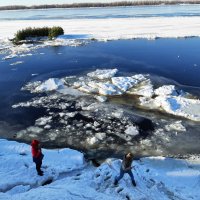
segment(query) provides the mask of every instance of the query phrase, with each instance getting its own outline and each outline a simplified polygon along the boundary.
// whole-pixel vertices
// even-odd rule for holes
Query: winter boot
[[[132,184],[135,188],[136,187],[136,183],[133,179]]]
[[[118,185],[118,182],[115,178],[114,184],[115,186]]]
[[[43,176],[43,172],[41,171],[39,172],[38,173],[39,176]]]

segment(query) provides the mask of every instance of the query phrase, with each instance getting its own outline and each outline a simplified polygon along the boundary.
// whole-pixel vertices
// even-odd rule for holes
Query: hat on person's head
[[[35,140],[32,140],[31,146],[37,146],[40,142],[39,141],[34,139]]]
[[[125,155],[130,155],[130,157],[133,157],[133,154],[130,152],[129,152]]]

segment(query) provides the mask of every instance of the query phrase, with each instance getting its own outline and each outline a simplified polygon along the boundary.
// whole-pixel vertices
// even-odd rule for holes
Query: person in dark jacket
[[[40,143],[38,140],[32,140],[31,147],[32,147],[31,151],[32,151],[33,162],[35,162],[36,166],[36,168],[38,175],[43,176],[43,171],[41,170],[42,162],[44,155],[43,155],[41,150]]]
[[[123,177],[125,173],[128,173],[131,178],[133,186],[135,187],[136,186],[136,182],[135,182],[133,174],[131,170],[132,168],[131,163],[132,165],[133,158],[133,154],[129,152],[130,153],[128,153],[125,155],[124,155],[122,163],[120,170],[120,175],[115,177],[114,185],[117,185],[119,180]]]

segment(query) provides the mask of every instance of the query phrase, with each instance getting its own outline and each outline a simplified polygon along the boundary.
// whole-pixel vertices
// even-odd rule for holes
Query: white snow
[[[59,88],[60,90],[63,86],[63,81],[57,78],[51,78],[46,81],[42,83],[42,84],[35,88],[36,93],[37,92],[41,92],[50,91],[57,90]]]
[[[44,25],[48,27],[57,26],[61,26],[64,30],[67,35],[78,36],[84,35],[84,38],[71,39],[64,36],[56,38],[57,39],[51,41],[47,40],[40,44],[31,44],[13,45],[11,41],[8,40],[8,38],[13,38],[15,33],[19,30],[24,29],[30,26],[30,25],[27,25],[27,20],[1,21],[0,24],[0,49],[4,50],[8,49],[12,52],[8,55],[3,58],[3,60],[10,59],[17,57],[33,55],[26,53],[33,50],[49,46],[79,46],[83,44],[87,44],[90,40],[94,38],[100,41],[104,41],[124,39],[128,39],[145,38],[149,39],[162,38],[170,38],[189,37],[200,36],[200,19],[199,15],[194,17],[159,17],[137,18],[117,18],[102,19],[78,19],[52,20],[28,20],[32,27],[43,27]],[[100,78],[105,75],[101,74],[103,75],[99,75]]]
[[[153,86],[150,80],[148,79],[144,81],[136,87],[131,88],[131,89],[126,93],[131,94],[147,97],[152,97],[154,93],[154,91]]]
[[[132,87],[138,83],[139,82],[135,79],[131,77],[114,77],[111,79],[113,84],[117,86],[118,88],[124,92],[125,92]]]
[[[72,35],[82,35],[80,34],[88,35],[89,38],[95,38],[99,40],[125,39],[142,38],[153,38],[162,37],[169,38],[200,36],[200,17],[149,17],[147,18],[122,18],[98,19],[82,19],[54,20],[29,20],[29,24],[34,27],[43,27],[44,25],[49,27],[56,26],[60,26],[64,29],[65,33]],[[27,20],[17,20],[13,21],[1,21],[0,26],[1,33],[0,34],[0,38],[8,37],[12,38],[17,31],[24,28],[28,27]]]
[[[174,97],[170,96],[166,97],[159,96],[155,98],[155,104],[159,107],[160,107],[167,112],[175,115],[180,116],[196,121],[200,121],[200,100],[192,99],[185,98],[180,96],[176,97]]]
[[[151,109],[157,109],[162,110],[170,114],[172,114],[178,116],[184,117],[188,119],[196,121],[200,121],[200,100],[198,99],[192,99],[185,97],[181,95],[177,96],[165,96],[161,95],[163,96],[157,96],[155,99],[151,98],[141,97],[139,98],[141,107],[142,106]]]
[[[154,92],[156,95],[161,96],[165,96],[169,95],[176,96],[178,95],[174,85],[164,85],[164,86],[157,88]]]
[[[98,87],[99,93],[99,94],[104,95],[121,95],[122,93],[116,86],[108,82],[104,83],[97,83],[97,84],[99,88]]]
[[[142,200],[140,199],[156,200],[160,199],[164,200],[175,199],[200,200],[200,160],[194,157],[190,160],[183,160],[160,157],[155,157],[143,158],[132,163],[134,167],[132,171],[136,180],[137,188],[133,187],[129,176],[125,175],[119,182],[118,187],[113,187],[114,177],[119,174],[121,160],[107,159],[100,167],[96,168],[84,162],[83,154],[77,151],[69,149],[49,150],[43,149],[44,157],[42,168],[44,172],[44,176],[38,176],[35,169],[35,165],[32,161],[30,145],[0,139],[0,199],[5,200],[14,200],[18,199],[23,200],[36,200],[40,199],[47,200],[66,200],[70,199],[74,200],[93,199],[99,200],[103,199],[107,200],[118,199],[133,199]],[[40,186],[48,180],[53,180],[50,185]]]
[[[111,78],[119,71],[116,69],[107,69],[103,70],[97,69],[96,71],[88,73],[87,76],[94,78],[101,79],[106,79]]]

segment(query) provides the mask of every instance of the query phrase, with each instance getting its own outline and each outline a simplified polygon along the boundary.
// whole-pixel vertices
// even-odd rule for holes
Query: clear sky
[[[0,6],[11,5],[33,5],[50,4],[62,4],[67,3],[65,4],[70,3],[78,3],[83,2],[81,3],[90,2],[111,2],[124,1],[122,0],[0,0]]]

